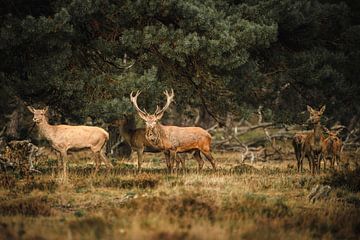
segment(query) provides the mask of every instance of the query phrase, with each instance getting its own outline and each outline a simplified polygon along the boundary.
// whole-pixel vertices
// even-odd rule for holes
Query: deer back
[[[158,141],[153,141],[149,139],[150,143],[162,149],[170,149],[175,151],[180,152],[190,151],[194,149],[201,149],[206,151],[210,151],[211,140],[211,136],[208,132],[203,129],[199,127],[188,127],[166,126],[159,125],[157,129],[159,131],[154,133],[157,134]]]
[[[94,146],[98,144],[102,141],[107,141],[109,138],[109,134],[103,129],[99,127],[89,126],[82,126],[60,125],[51,126],[51,130],[45,133],[46,137],[51,141],[53,145],[60,146],[60,147],[65,146],[69,148],[81,148],[90,147]]]

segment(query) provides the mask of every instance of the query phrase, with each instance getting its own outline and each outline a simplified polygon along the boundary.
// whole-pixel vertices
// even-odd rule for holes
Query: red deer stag
[[[324,140],[322,144],[322,151],[324,162],[324,168],[326,168],[326,160],[330,158],[330,167],[334,169],[335,161],[338,166],[339,166],[342,147],[343,144],[342,141],[338,136],[342,129],[336,130],[330,130],[325,127],[324,128],[325,131],[328,135],[328,137],[324,139]]]
[[[324,106],[318,111],[314,109],[307,105],[307,109],[310,114],[308,122],[313,125],[313,132],[309,133],[306,137],[304,142],[302,146],[301,163],[306,156],[310,162],[311,166],[311,171],[313,175],[315,172],[320,173],[320,163],[322,152],[322,143],[323,139],[322,127],[320,121],[326,107]]]
[[[141,169],[141,166],[143,158],[143,153],[146,152],[151,152],[155,153],[160,152],[162,151],[157,148],[153,147],[145,137],[145,128],[138,128],[134,129],[130,126],[128,117],[125,114],[124,117],[125,118],[116,120],[114,123],[119,129],[120,134],[124,139],[127,144],[131,146],[132,150],[136,151],[137,152],[138,162],[138,170],[140,173]],[[177,156],[176,162],[178,168],[178,164],[180,163],[182,164],[182,168],[185,169],[185,166],[184,159],[179,156]],[[164,153],[167,160],[169,157],[169,153],[170,152],[166,151]]]
[[[105,155],[105,145],[109,138],[108,132],[103,129],[98,127],[88,126],[53,125],[49,125],[46,115],[48,108],[42,109],[35,109],[32,107],[28,106],[29,111],[34,114],[33,121],[35,122],[39,129],[40,134],[44,136],[49,141],[51,145],[56,151],[60,152],[63,163],[63,176],[62,180],[66,182],[67,180],[67,172],[68,150],[73,149],[80,149],[89,148],[95,155],[95,168],[94,175],[97,173],[101,158],[108,168],[112,168],[112,165]]]
[[[195,151],[194,154],[194,158],[199,162],[199,170],[201,170],[203,166],[203,161],[201,158],[200,152],[204,154],[207,159],[211,164],[214,170],[216,170],[214,159],[210,152],[211,146],[211,135],[205,130],[199,127],[189,127],[165,126],[158,122],[160,120],[174,98],[174,93],[172,89],[170,95],[167,90],[163,93],[167,96],[167,100],[165,105],[161,110],[158,106],[154,114],[150,114],[145,111],[143,111],[138,107],[137,98],[140,94],[139,90],[134,96],[132,91],[130,98],[138,114],[146,123],[145,136],[152,146],[153,146],[164,151],[169,151],[170,159],[167,159],[169,170],[172,171],[172,167],[177,154],[178,153]]]

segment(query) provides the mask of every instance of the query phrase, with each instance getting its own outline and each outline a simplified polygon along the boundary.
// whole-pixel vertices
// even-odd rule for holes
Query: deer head
[[[309,119],[306,121],[313,124],[316,124],[320,122],[321,117],[323,114],[326,108],[325,104],[324,107],[323,105],[319,111],[318,111],[309,106],[307,106],[307,109],[310,115]]]
[[[167,98],[166,103],[162,109],[158,106],[157,107],[154,113],[155,114],[151,114],[147,113],[145,109],[141,110],[138,106],[137,102],[137,98],[141,92],[139,90],[134,96],[132,91],[130,97],[130,99],[134,106],[139,116],[145,121],[146,125],[146,138],[151,142],[156,145],[160,140],[160,134],[159,129],[155,128],[155,127],[160,119],[162,118],[164,113],[167,109],[173,100],[174,96],[174,92],[172,88],[170,94],[167,90],[163,92]]]
[[[338,135],[342,130],[342,128],[335,130],[329,130],[328,128],[324,127],[323,126],[324,131],[331,137],[333,138],[338,136]]]
[[[38,124],[42,122],[47,121],[47,119],[46,114],[48,110],[48,106],[47,106],[43,109],[36,109],[30,106],[28,106],[29,111],[33,113],[34,114],[33,119],[34,122]]]
[[[161,110],[158,105],[153,115],[146,112],[146,110],[141,110],[138,106],[137,102],[137,98],[141,92],[139,90],[134,96],[132,91],[130,97],[130,99],[134,106],[138,114],[145,122],[147,127],[153,128],[156,124],[162,117],[164,113],[167,109],[173,100],[174,96],[174,92],[172,88],[170,94],[167,90],[163,92],[166,96],[167,100],[165,105]]]

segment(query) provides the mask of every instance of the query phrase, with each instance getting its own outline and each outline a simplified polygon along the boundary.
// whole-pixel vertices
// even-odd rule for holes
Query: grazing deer
[[[134,96],[132,91],[130,95],[130,99],[134,106],[138,114],[146,123],[145,136],[151,145],[157,148],[165,151],[169,151],[170,157],[167,161],[168,161],[169,170],[172,171],[172,167],[177,154],[178,153],[195,151],[194,154],[194,158],[199,162],[199,170],[201,170],[203,166],[203,161],[201,157],[200,152],[204,154],[207,159],[211,164],[214,170],[216,170],[215,163],[210,151],[211,147],[211,135],[205,130],[199,127],[188,127],[168,126],[162,125],[159,121],[173,100],[174,96],[173,89],[170,94],[166,91],[163,93],[167,96],[167,100],[165,105],[161,110],[158,106],[154,114],[150,114],[145,111],[143,111],[138,107],[137,98],[140,94],[139,90]]]
[[[145,128],[138,128],[134,129],[130,126],[129,121],[126,115],[124,115],[124,118],[115,121],[114,124],[119,127],[119,130],[120,134],[124,139],[127,144],[131,146],[132,150],[136,151],[137,152],[138,162],[138,169],[139,173],[141,170],[141,166],[143,158],[143,153],[146,152],[152,152],[154,153],[161,152],[161,150],[157,148],[152,146],[149,141],[145,138]],[[185,166],[184,159],[179,156],[177,156],[176,162],[178,168],[178,164],[180,163],[182,164],[182,168],[185,169]],[[164,153],[167,160],[169,157],[169,153],[170,152],[166,151]]]
[[[325,127],[323,128],[328,135],[328,137],[324,139],[324,140],[322,144],[322,153],[324,161],[324,168],[326,168],[326,160],[330,158],[330,167],[334,169],[335,161],[338,166],[339,166],[342,147],[343,144],[341,139],[338,136],[342,129],[336,130],[330,130]]]
[[[56,151],[60,152],[63,163],[63,181],[67,181],[67,172],[68,150],[73,149],[80,149],[89,148],[95,154],[95,167],[94,176],[97,172],[102,159],[108,168],[112,168],[112,165],[105,155],[105,145],[109,138],[108,132],[103,129],[98,127],[88,126],[53,125],[49,125],[46,115],[48,108],[42,109],[35,109],[32,107],[28,106],[29,111],[34,114],[33,121],[35,122],[39,129],[40,134],[44,136],[49,141],[51,145]]]
[[[313,131],[305,137],[305,140],[302,146],[301,162],[303,162],[304,157],[306,156],[310,162],[311,166],[311,171],[313,175],[315,172],[320,173],[320,163],[322,152],[322,143],[323,139],[322,128],[320,121],[326,107],[324,106],[318,111],[314,109],[307,105],[307,109],[310,114],[310,118],[306,121],[313,124]]]

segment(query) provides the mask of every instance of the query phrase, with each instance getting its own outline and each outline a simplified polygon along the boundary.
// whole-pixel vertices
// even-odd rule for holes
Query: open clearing
[[[91,176],[92,166],[85,166],[85,161],[72,161],[70,165],[70,184],[63,186],[58,183],[48,163],[41,168],[43,173],[29,180],[19,178],[11,173],[1,173],[0,202],[0,233],[2,239],[310,239],[314,238],[333,239],[357,239],[360,233],[360,213],[359,172],[352,159],[349,170],[343,170],[336,173],[330,171],[314,177],[309,174],[307,162],[305,164],[306,173],[300,174],[296,172],[295,161],[271,161],[249,165],[239,165],[237,153],[216,153],[215,157],[219,170],[214,173],[210,168],[210,164],[206,161],[204,172],[196,174],[196,161],[187,160],[187,173],[167,174],[162,154],[146,154],[145,158],[144,171],[140,174],[135,174],[136,164],[134,153],[132,161],[117,162],[114,169],[108,174],[104,169],[95,177]],[[328,198],[310,203],[307,197],[310,191],[317,184],[329,184],[332,188]]]

